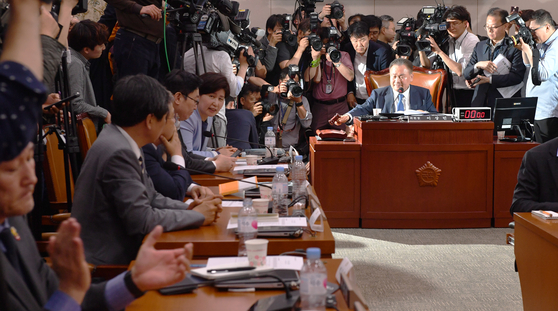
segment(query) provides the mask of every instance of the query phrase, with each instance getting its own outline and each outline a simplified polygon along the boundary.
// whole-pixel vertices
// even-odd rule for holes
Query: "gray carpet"
[[[334,258],[348,257],[355,266],[358,283],[371,310],[505,310],[510,311],[523,309],[518,275],[514,270],[514,261],[513,246],[504,244],[506,233],[512,233],[512,229],[485,229],[398,230],[386,229],[333,229],[336,242],[336,251]]]

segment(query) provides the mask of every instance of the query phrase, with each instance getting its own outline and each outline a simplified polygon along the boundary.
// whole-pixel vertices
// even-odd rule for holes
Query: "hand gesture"
[[[277,30],[272,33],[271,34],[269,42],[269,45],[274,47],[278,43],[282,41],[282,30],[280,29],[278,30]]]
[[[316,51],[313,49],[311,49],[311,54],[312,60],[318,60],[320,57],[322,53],[322,50]],[[328,55],[327,52],[326,55]]]
[[[269,121],[273,119],[273,116],[271,114],[267,113],[266,114],[263,119],[263,122],[265,122]]]
[[[491,61],[481,61],[474,65],[478,68],[490,73],[492,73],[496,72],[497,69],[497,65]]]
[[[230,157],[233,153],[237,151],[237,148],[228,145],[225,147],[217,148],[216,150],[221,154],[225,156],[229,156]]]
[[[322,20],[327,16],[331,14],[331,8],[330,4],[328,4],[324,6],[318,17],[319,17],[320,20]]]
[[[336,114],[333,118],[329,120],[329,123],[332,125],[340,125],[345,123],[349,121],[349,116],[346,115],[342,115]]]
[[[309,41],[307,37],[305,37],[301,39],[299,45],[298,49],[302,51],[304,51],[309,45]]]
[[[164,146],[171,156],[180,155],[178,156],[183,156],[182,151],[182,147],[179,136],[177,132],[176,127],[170,140],[168,140],[162,135],[161,134],[160,139]]]
[[[59,108],[55,106],[53,106],[47,110],[45,110],[46,107],[60,101],[60,97],[58,93],[52,93],[48,95],[46,102],[42,105],[43,111],[43,113],[50,114],[56,114],[59,112]],[[59,107],[61,107],[66,104],[64,103]]]
[[[263,110],[263,108],[261,102],[258,102],[254,104],[251,111],[254,116],[255,117],[261,114]]]
[[[161,235],[163,231],[161,226],[157,225],[147,237],[145,241],[140,248],[134,265],[131,270],[131,276],[133,281],[138,288],[143,291],[159,289],[173,284],[184,279],[186,272],[190,271],[190,263],[193,253],[193,244],[189,243],[182,248],[167,250],[158,250],[154,248],[155,242]]]
[[[356,107],[357,103],[355,95],[353,93],[349,93],[348,95],[347,93],[347,102],[352,108]]]
[[[440,48],[433,38],[429,36],[425,38],[427,39],[426,40],[430,41],[430,43],[432,48],[432,52],[438,54],[442,52]]]
[[[191,197],[195,200],[201,200],[199,201],[209,198],[213,198],[215,195],[210,188],[205,187],[201,186],[193,186],[191,190]]]
[[[195,201],[190,204],[191,209],[196,211],[202,214],[205,218],[203,225],[209,225],[215,222],[219,218],[222,211],[222,205],[221,196],[214,196],[213,199],[208,198],[202,201]]]
[[[52,267],[59,279],[59,290],[65,293],[74,299],[80,305],[89,287],[91,282],[91,277],[89,269],[85,259],[83,247],[83,242],[80,237],[80,225],[73,217],[61,223],[56,235],[50,238],[47,249],[52,261]]]
[[[482,75],[479,75],[471,82],[470,87],[473,88],[479,85],[486,83],[490,83],[490,78]]]
[[[233,169],[234,165],[235,165],[236,159],[231,157],[220,154],[216,157],[215,157],[213,161],[215,161],[216,167],[215,171],[220,172],[227,172]]]
[[[152,4],[153,5],[143,6],[140,12],[140,16],[141,15],[145,14],[150,16],[153,20],[159,21],[162,17],[161,9],[156,6]]]

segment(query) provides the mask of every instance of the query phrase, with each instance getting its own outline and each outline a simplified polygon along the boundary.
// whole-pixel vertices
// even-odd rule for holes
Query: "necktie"
[[[402,111],[406,110],[404,109],[403,100],[404,96],[401,92],[398,96],[399,100],[397,107],[397,111]]]
[[[144,173],[145,169],[142,157],[140,156],[138,160],[141,168],[142,174]]]
[[[22,271],[20,265],[20,258],[19,253],[17,249],[16,242],[10,230],[11,229],[4,229],[0,234],[0,240],[3,244],[6,249],[6,253],[5,254],[8,260],[16,271],[23,277]]]

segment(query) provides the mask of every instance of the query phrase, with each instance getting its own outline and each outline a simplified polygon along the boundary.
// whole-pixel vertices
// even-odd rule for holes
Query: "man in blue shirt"
[[[533,55],[533,51],[530,46],[521,40],[521,44],[515,46],[523,51],[523,60],[526,66],[530,71],[526,85],[526,97],[538,97],[537,106],[535,116],[535,137],[536,141],[542,143],[552,139],[558,136],[558,92],[556,91],[558,86],[558,44],[556,40],[558,36],[552,17],[548,11],[540,9],[535,12],[529,25],[533,38],[537,44],[535,48],[539,51],[540,59],[538,66],[534,66]],[[537,79],[540,81],[540,85],[535,84]]]

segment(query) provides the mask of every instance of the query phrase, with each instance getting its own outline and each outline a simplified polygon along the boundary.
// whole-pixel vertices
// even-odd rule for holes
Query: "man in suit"
[[[351,43],[344,46],[343,50],[349,53],[353,65],[355,77],[352,81],[348,81],[348,88],[347,101],[350,106],[354,107],[358,104],[363,104],[368,97],[365,81],[365,72],[368,70],[379,71],[387,68],[393,59],[390,51],[373,41],[369,39],[369,26],[364,22],[358,22],[351,25],[348,31]]]
[[[520,91],[526,69],[520,51],[514,48],[513,44],[509,42],[507,32],[510,27],[510,23],[506,23],[507,11],[499,8],[493,8],[488,11],[485,28],[487,32],[489,39],[477,43],[468,64],[463,73],[468,82],[469,87],[475,88],[472,103],[472,107],[494,107],[496,98],[501,98],[503,97],[498,88],[513,86],[518,85],[516,93],[511,95],[519,97],[521,93]],[[507,65],[502,62],[498,65],[493,62],[501,55],[509,62],[507,74],[498,74],[497,72]]]
[[[88,153],[75,187],[73,214],[83,226],[82,237],[88,262],[95,264],[128,264],[138,250],[144,236],[157,225],[161,225],[165,231],[193,228],[213,223],[221,210],[221,199],[211,197],[203,201],[197,200],[189,204],[167,198],[156,192],[144,166],[145,157],[139,147],[156,141],[161,135],[168,113],[172,98],[169,92],[155,79],[142,75],[124,77],[115,86],[112,119],[113,123],[105,127]]]
[[[549,210],[558,212],[558,137],[525,152],[518,174],[517,181],[510,210],[511,215],[515,212],[529,212],[533,210]]]
[[[387,113],[402,112],[406,110],[414,110],[427,111],[433,113],[438,113],[433,103],[429,90],[418,86],[411,85],[413,78],[413,64],[407,59],[400,58],[394,60],[390,65],[390,86],[385,87],[373,90],[371,95],[364,104],[357,106],[347,113],[335,120],[335,116],[331,121],[338,125],[345,123],[352,124],[354,116],[373,114],[373,109],[381,109],[383,113]]]

